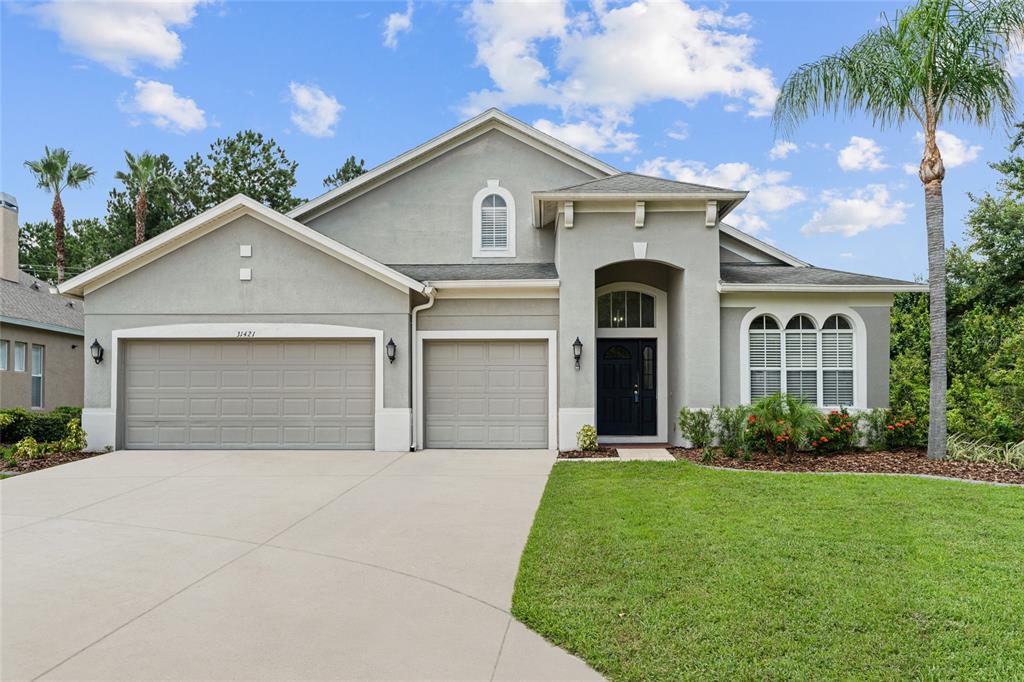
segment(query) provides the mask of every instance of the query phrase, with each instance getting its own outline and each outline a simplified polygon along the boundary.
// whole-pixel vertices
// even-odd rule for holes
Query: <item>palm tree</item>
[[[115,178],[125,184],[126,188],[136,188],[137,194],[135,212],[135,245],[141,244],[145,239],[145,229],[148,206],[147,194],[157,190],[174,193],[176,189],[174,179],[160,171],[159,158],[148,152],[144,152],[136,158],[129,152],[125,150],[125,157],[128,168],[127,173],[121,171],[115,172]]]
[[[1024,30],[1024,4],[1019,0],[922,0],[891,18],[883,14],[881,27],[863,36],[853,45],[795,70],[783,83],[773,116],[776,131],[791,133],[800,121],[813,114],[865,112],[878,127],[901,127],[904,123],[917,121],[924,133],[924,151],[918,174],[924,186],[929,276],[931,352],[928,457],[942,459],[946,451],[946,344],[945,243],[944,237],[942,183],[946,173],[935,137],[939,124],[946,120],[991,125],[998,110],[1008,126],[1015,111],[1014,82],[1007,68],[1008,57]]]
[[[51,149],[45,146],[43,158],[37,161],[25,161],[25,165],[35,177],[39,188],[52,192],[54,196],[52,211],[54,222],[54,238],[56,257],[57,279],[58,284],[63,282],[65,257],[64,247],[65,227],[65,214],[60,192],[68,188],[76,189],[90,183],[96,174],[93,168],[81,163],[70,164],[70,153],[62,148]]]

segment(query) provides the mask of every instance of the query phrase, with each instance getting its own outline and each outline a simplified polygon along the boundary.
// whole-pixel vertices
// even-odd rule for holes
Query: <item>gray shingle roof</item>
[[[684,193],[715,193],[740,191],[692,183],[675,181],[662,178],[626,172],[578,184],[547,191],[552,192],[562,192],[580,194],[650,194],[669,193],[673,194]]]
[[[7,318],[84,331],[84,305],[82,301],[49,292],[49,284],[21,271],[19,283],[0,279],[0,315]],[[34,283],[38,288],[33,288]]]
[[[835,286],[848,285],[904,286],[916,284],[907,281],[815,267],[795,267],[784,265],[752,264],[730,264],[720,264],[720,274],[722,283],[751,284],[813,285]]]
[[[481,280],[519,280],[542,279],[558,279],[558,273],[553,263],[515,263],[497,264],[482,263],[478,264],[426,264],[390,265],[390,267],[410,277],[422,281]]]

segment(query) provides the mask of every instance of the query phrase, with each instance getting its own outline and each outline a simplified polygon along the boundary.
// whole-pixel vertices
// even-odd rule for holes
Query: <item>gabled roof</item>
[[[720,292],[764,291],[815,292],[827,291],[864,292],[877,292],[884,293],[910,291],[917,292],[927,291],[927,285],[902,280],[848,272],[810,266],[796,267],[785,265],[757,264],[730,264],[720,264],[720,283],[719,288]]]
[[[299,240],[308,245],[400,290],[422,292],[425,288],[423,284],[244,195],[238,194],[195,217],[65,282],[57,288],[60,293],[81,296],[119,278],[244,215],[249,215]]]
[[[734,227],[725,223],[719,223],[720,232],[730,237],[783,262],[791,266],[798,267],[808,267],[810,264],[780,249]]]
[[[0,278],[0,323],[26,326],[72,334],[82,335],[84,328],[84,305],[82,301],[51,293],[49,284],[21,271],[18,283]]]
[[[558,280],[558,273],[554,263],[474,263],[472,264],[430,264],[392,265],[393,268],[417,280],[425,282],[476,280],[508,280],[512,281],[535,280]]]
[[[553,193],[588,194],[698,194],[746,194],[746,192],[679,181],[629,172],[623,172],[618,174],[552,190],[544,190],[541,194]]]
[[[566,161],[594,177],[601,177],[619,172],[615,168],[495,108],[491,108],[426,142],[375,167],[362,175],[299,206],[288,213],[289,217],[302,220],[321,213],[351,196],[355,196],[391,178],[414,168],[466,141],[494,129],[500,129],[561,160]]]

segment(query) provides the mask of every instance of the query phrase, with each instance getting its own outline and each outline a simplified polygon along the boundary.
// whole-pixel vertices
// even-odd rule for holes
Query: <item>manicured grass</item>
[[[734,679],[1024,679],[1024,489],[899,477],[717,471],[686,463],[636,463],[556,463],[525,549],[513,599],[513,612],[521,621],[615,680]]]

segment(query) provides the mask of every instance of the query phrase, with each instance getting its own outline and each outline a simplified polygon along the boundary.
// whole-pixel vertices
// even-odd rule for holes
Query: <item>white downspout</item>
[[[412,375],[411,382],[412,391],[411,400],[411,438],[410,451],[415,451],[417,447],[417,429],[418,421],[416,412],[419,395],[419,374],[416,364],[419,347],[417,336],[417,314],[422,310],[426,310],[432,307],[435,301],[435,291],[429,282],[425,282],[426,287],[423,292],[428,298],[426,303],[413,307],[411,314],[411,332],[412,350],[410,354]]]

